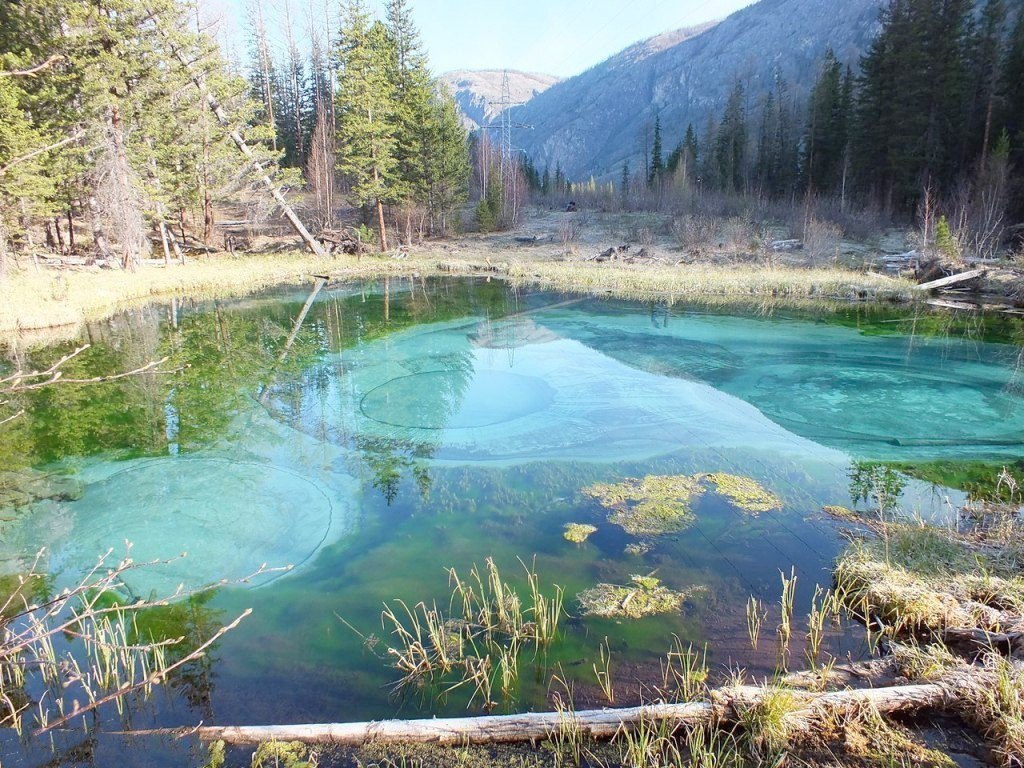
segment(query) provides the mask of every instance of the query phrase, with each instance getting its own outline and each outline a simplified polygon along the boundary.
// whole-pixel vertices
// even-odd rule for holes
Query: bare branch
[[[0,71],[0,77],[21,77],[26,76],[31,77],[59,62],[64,60],[63,56],[55,53],[42,63],[28,69],[11,71]]]
[[[28,161],[38,156],[55,150],[78,140],[84,135],[84,131],[78,130],[72,135],[52,144],[39,148],[28,153],[14,158],[4,165],[0,167],[0,177],[4,176],[8,170],[15,166]]]
[[[107,703],[120,699],[145,686],[161,684],[170,673],[203,656],[208,649],[221,639],[224,635],[238,627],[242,621],[253,613],[251,608],[246,610],[231,623],[218,630],[212,637],[186,656],[163,669],[151,675],[144,681],[127,684],[105,696],[99,698],[85,706],[78,706],[70,713],[32,732],[34,736],[42,735],[66,724],[74,718],[94,710]]]

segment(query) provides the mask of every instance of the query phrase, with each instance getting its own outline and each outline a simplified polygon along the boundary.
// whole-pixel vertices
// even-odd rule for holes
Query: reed
[[[677,636],[673,636],[673,646],[661,663],[662,681],[661,693],[666,699],[681,702],[697,701],[704,697],[708,678],[707,655],[707,645],[700,651],[695,650],[691,643],[684,648],[681,639]]]
[[[494,708],[493,691],[499,688],[503,702],[511,702],[517,693],[522,652],[532,648],[535,656],[556,640],[563,609],[563,591],[556,586],[546,595],[534,567],[523,564],[528,592],[521,595],[504,577],[493,560],[488,558],[483,569],[474,565],[465,579],[454,569],[448,569],[450,593],[447,612],[432,604],[421,602],[411,607],[401,599],[385,605],[381,615],[383,628],[395,639],[388,651],[392,666],[402,674],[395,684],[396,689],[421,688],[435,685],[441,696],[464,687],[471,687],[470,705],[478,701],[487,710]]]
[[[599,648],[599,661],[595,662],[592,667],[599,685],[608,703],[614,703],[615,698],[611,672],[612,665],[610,647],[608,638],[605,639]]]

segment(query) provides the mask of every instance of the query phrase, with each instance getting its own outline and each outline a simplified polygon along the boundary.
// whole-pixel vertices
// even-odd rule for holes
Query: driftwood
[[[967,282],[978,278],[983,277],[987,274],[987,270],[983,269],[976,269],[960,273],[921,284],[917,286],[918,290],[926,291],[935,290],[942,288]]]
[[[367,247],[351,228],[346,228],[341,230],[323,230],[316,236],[316,240],[330,253],[340,251],[348,255],[359,255],[366,251]]]
[[[515,715],[414,720],[396,720],[341,724],[317,724],[282,726],[202,726],[196,732],[202,740],[252,745],[273,740],[358,746],[370,743],[396,744],[423,743],[442,745],[488,744],[542,741],[563,730],[570,729],[597,738],[610,738],[622,729],[642,723],[663,722],[675,727],[737,722],[744,712],[764,701],[773,690],[754,686],[744,686],[713,691],[710,701],[673,704],[654,704],[640,707],[569,712],[530,713]],[[791,692],[797,707],[787,715],[787,725],[794,736],[810,731],[824,719],[859,712],[864,706],[873,706],[882,714],[948,708],[956,697],[952,687],[941,683],[822,693]],[[169,731],[149,731],[153,734]]]

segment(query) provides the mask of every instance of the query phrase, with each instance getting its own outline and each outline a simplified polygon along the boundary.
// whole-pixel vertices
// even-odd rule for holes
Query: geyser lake
[[[516,290],[499,281],[392,279],[387,284],[329,287],[321,292],[296,330],[307,292],[287,288],[236,301],[155,305],[88,326],[79,342],[24,353],[25,368],[47,365],[84,342],[93,346],[69,364],[68,378],[111,374],[166,356],[174,374],[140,376],[98,386],[54,386],[29,395],[26,416],[0,429],[0,471],[54,473],[72,492],[2,510],[1,575],[23,573],[41,547],[52,590],[73,584],[109,548],[140,561],[175,559],[126,576],[127,596],[146,597],[248,576],[263,564],[294,568],[226,586],[168,609],[153,624],[153,634],[198,642],[249,607],[254,613],[219,643],[212,655],[132,714],[131,727],[329,722],[467,712],[469,688],[444,696],[394,694],[381,612],[384,603],[448,602],[448,567],[464,575],[491,557],[509,581],[524,586],[524,562],[534,566],[543,584],[563,586],[569,618],[543,659],[525,653],[516,695],[496,712],[544,708],[552,673],[574,683],[578,706],[603,704],[592,665],[607,638],[619,704],[636,703],[660,676],[659,663],[676,637],[707,651],[711,667],[773,668],[781,572],[797,574],[796,635],[802,635],[816,585],[830,586],[832,561],[845,545],[841,525],[821,512],[822,505],[851,505],[850,474],[855,463],[894,465],[907,473],[901,508],[929,517],[947,516],[965,497],[965,481],[983,482],[1024,457],[1024,383],[1019,372],[1021,328],[1010,319],[850,307],[839,312],[734,310],[638,303]],[[752,516],[716,494],[703,495],[686,530],[649,540],[649,552],[626,554],[637,538],[615,525],[583,488],[633,477],[722,472],[753,478],[784,501],[781,509]],[[672,590],[703,588],[677,613],[633,620],[580,617],[573,597],[598,583],[627,584],[631,575],[652,573]],[[188,742],[126,744],[103,736],[91,748],[124,764],[177,764]],[[859,658],[870,654],[862,629],[831,628],[826,650]],[[772,607],[756,654],[747,639],[745,606],[751,594]],[[567,522],[592,523],[598,532],[579,546],[561,537]],[[4,764],[26,760],[25,748],[9,739],[2,743]],[[804,666],[799,638],[792,649],[792,666]],[[121,725],[109,711],[102,720],[110,731]]]

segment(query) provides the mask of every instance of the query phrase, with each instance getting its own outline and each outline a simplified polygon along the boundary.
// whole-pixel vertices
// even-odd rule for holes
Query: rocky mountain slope
[[[886,0],[761,0],[719,22],[669,33],[634,45],[580,75],[556,84],[514,111],[514,120],[532,128],[515,131],[514,143],[529,153],[539,168],[559,162],[570,178],[617,178],[624,160],[642,164],[644,126],[652,126],[657,113],[662,117],[666,153],[681,140],[690,121],[702,135],[710,115],[719,116],[737,77],[745,84],[752,121],[757,119],[760,99],[773,85],[776,72],[788,82],[793,93],[807,94],[827,45],[833,48],[840,59],[854,65],[878,30],[878,12]]]
[[[505,70],[481,70],[477,71],[461,70],[443,74],[440,78],[452,91],[467,127],[472,130],[493,122],[501,112],[502,87]],[[542,74],[521,72],[509,70],[510,102],[515,103],[527,102],[559,81],[558,77]]]

